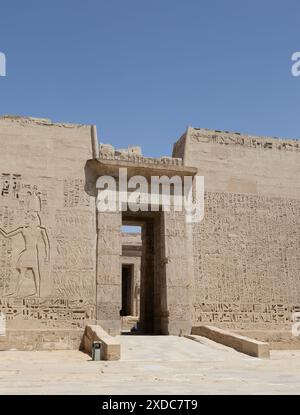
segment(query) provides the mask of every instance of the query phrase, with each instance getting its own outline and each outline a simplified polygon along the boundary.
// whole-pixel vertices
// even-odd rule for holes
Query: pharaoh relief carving
[[[0,234],[2,238],[11,240],[19,235],[23,238],[23,248],[18,253],[16,263],[9,263],[11,269],[16,271],[17,275],[15,286],[11,287],[9,283],[4,286],[3,297],[22,296],[20,297],[41,296],[41,284],[45,281],[47,277],[44,273],[49,273],[50,259],[50,245],[48,231],[42,224],[41,217],[41,192],[38,191],[37,186],[33,186],[29,191],[25,185],[26,194],[23,194],[22,200],[20,200],[20,187],[21,175],[5,175],[2,187],[2,191],[1,195],[8,198],[14,198],[21,202],[18,207],[22,210],[23,223],[14,229],[10,229],[12,220],[10,210],[3,214],[2,221],[6,227],[0,226]],[[33,288],[32,292],[27,292],[23,289],[28,279],[32,279],[33,284],[31,284]]]
[[[82,327],[87,319],[91,319],[94,314],[94,290],[95,278],[93,258],[93,240],[90,236],[93,230],[92,214],[89,210],[87,197],[84,192],[82,179],[64,179],[58,182],[49,180],[44,183],[39,179],[38,184],[26,180],[19,174],[0,173],[0,312],[4,313],[12,328],[28,327]],[[54,203],[48,204],[50,196]]]
[[[15,236],[21,234],[24,240],[25,246],[24,250],[20,254],[16,265],[16,269],[18,272],[18,277],[16,287],[14,292],[7,294],[8,295],[19,295],[22,284],[26,277],[26,273],[31,270],[34,282],[35,290],[31,295],[35,295],[40,296],[40,285],[42,277],[40,271],[41,267],[40,266],[41,256],[38,247],[39,238],[42,237],[45,247],[45,262],[49,264],[50,256],[50,246],[49,239],[46,228],[41,225],[41,220],[39,214],[36,212],[27,211],[26,214],[24,226],[7,233],[7,232],[0,228],[0,234],[6,238],[10,238]]]

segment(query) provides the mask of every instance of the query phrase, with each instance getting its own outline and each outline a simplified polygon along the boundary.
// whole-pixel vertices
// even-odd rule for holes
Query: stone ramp
[[[210,362],[223,361],[227,358],[241,360],[248,360],[253,358],[244,355],[230,348],[223,346],[211,341],[207,341],[198,335],[198,342],[185,337],[171,336],[157,336],[123,335],[116,337],[121,344],[121,361],[154,361],[175,362],[173,361],[184,362],[194,361],[201,362]]]

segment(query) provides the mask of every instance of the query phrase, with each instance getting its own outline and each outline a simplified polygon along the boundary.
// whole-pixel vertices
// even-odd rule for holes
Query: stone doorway
[[[163,243],[162,238],[162,217],[161,212],[140,212],[136,214],[127,213],[122,215],[122,225],[137,226],[141,226],[142,253],[141,260],[139,312],[138,331],[139,334],[168,334],[167,325],[167,320],[168,316],[166,306],[166,294],[165,271],[162,262]],[[122,265],[122,303],[128,294],[128,268]],[[124,312],[122,305],[122,313]],[[123,283],[123,276],[124,278],[124,286]]]
[[[119,203],[115,204],[115,209],[105,211],[97,210],[97,235],[96,258],[97,263],[96,282],[96,321],[111,335],[121,334],[122,284],[122,225],[142,226],[142,245],[141,268],[139,331],[143,334],[172,334],[177,335],[190,333],[192,325],[194,297],[193,238],[192,225],[186,222],[185,212],[172,209],[168,211],[162,209],[161,201],[157,203],[155,211],[149,209],[145,211],[130,208],[126,203],[122,203],[122,210]],[[150,163],[110,158],[101,158],[87,162],[86,170],[90,180],[96,182],[101,176],[112,179],[117,184],[115,189],[112,193],[116,195],[115,200],[122,201],[124,193],[119,187],[120,169],[126,169],[126,175],[128,179],[142,176],[150,185],[153,176],[165,176],[172,178],[175,174],[182,177],[195,175],[197,170],[182,166],[174,166],[162,162]]]
[[[98,212],[97,271],[97,290],[96,294],[97,312],[97,322],[109,333],[113,335],[120,334],[122,330],[122,317],[120,313],[122,306],[122,225],[141,226],[142,243],[140,297],[138,332],[142,334],[158,335],[171,334],[190,334],[191,326],[191,304],[193,300],[193,278],[191,238],[191,229],[186,225],[184,215],[180,212],[127,212]]]

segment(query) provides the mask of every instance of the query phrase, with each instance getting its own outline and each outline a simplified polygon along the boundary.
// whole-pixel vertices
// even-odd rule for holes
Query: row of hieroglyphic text
[[[300,144],[299,140],[289,140],[266,137],[245,136],[238,133],[234,133],[218,131],[203,130],[199,131],[195,130],[191,134],[191,138],[193,143],[208,143],[228,145],[234,145],[243,146],[260,150],[276,150],[289,151],[300,152]]]
[[[290,320],[293,307],[299,306],[300,290],[300,281],[299,277],[300,263],[300,201],[280,198],[271,198],[246,194],[220,193],[206,193],[205,200],[205,216],[203,222],[194,226],[194,256],[196,291],[195,317],[197,321],[224,322],[233,324],[266,322],[270,320],[275,324]],[[234,310],[215,313],[211,311],[204,311],[204,307],[225,307],[234,304]],[[241,307],[246,304],[253,311],[241,312]],[[264,311],[271,307],[272,312],[262,311],[257,311],[258,304]]]
[[[60,327],[83,327],[85,321],[94,318],[94,312],[93,307],[88,301],[57,298],[48,298],[44,299],[38,298],[0,298],[0,312],[4,313],[7,321],[18,324],[30,320],[37,324],[41,327],[45,326]]]
[[[293,314],[300,312],[300,305],[272,304],[256,304],[250,303],[246,304],[238,303],[231,303],[207,304],[196,304],[196,310],[197,324],[202,323],[225,324],[231,327],[242,327],[246,328],[253,324],[259,326],[281,325],[283,326],[291,322]]]

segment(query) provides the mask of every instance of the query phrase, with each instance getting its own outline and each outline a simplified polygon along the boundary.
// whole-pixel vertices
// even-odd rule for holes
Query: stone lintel
[[[99,159],[93,164],[93,169],[97,171],[101,175],[106,175],[119,176],[119,168],[127,168],[128,176],[129,177],[137,175],[141,175],[148,178],[152,176],[166,176],[171,177],[176,175],[181,177],[186,176],[196,176],[198,169],[194,167],[190,167],[181,165],[171,164],[158,163],[156,164],[140,162],[138,163],[134,161],[127,160],[103,159]]]

